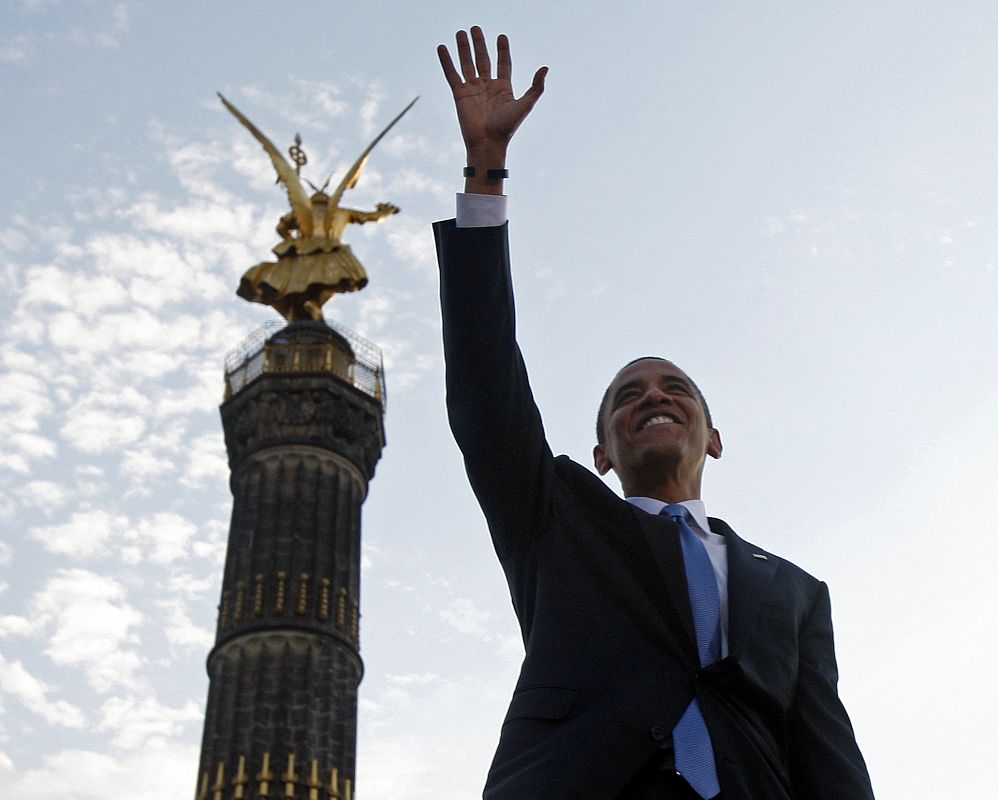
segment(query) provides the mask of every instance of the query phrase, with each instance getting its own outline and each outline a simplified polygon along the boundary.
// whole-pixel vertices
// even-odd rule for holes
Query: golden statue
[[[262,262],[249,269],[242,277],[237,294],[247,300],[272,306],[290,322],[304,319],[323,320],[321,306],[335,294],[362,289],[369,282],[364,268],[341,239],[347,224],[378,221],[400,210],[397,206],[380,202],[374,211],[368,212],[342,207],[340,203],[344,191],[355,187],[371,151],[417,100],[412,101],[366,148],[331,195],[325,192],[332,175],[320,189],[308,181],[314,192],[309,198],[300,182],[300,168],[308,161],[301,147],[301,138],[298,134],[288,153],[296,165],[294,169],[264,134],[219,93],[222,103],[257,139],[271,158],[280,182],[286,187],[292,210],[281,217],[276,230],[283,240],[272,250],[279,259],[275,262]]]

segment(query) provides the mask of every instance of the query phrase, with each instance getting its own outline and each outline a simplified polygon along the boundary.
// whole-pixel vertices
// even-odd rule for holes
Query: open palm
[[[543,91],[547,67],[542,67],[535,73],[531,87],[519,98],[514,97],[511,80],[512,68],[508,38],[501,34],[497,41],[497,65],[496,78],[492,77],[491,62],[482,30],[476,26],[471,29],[471,41],[465,31],[459,31],[456,37],[458,56],[461,72],[456,69],[446,46],[438,46],[438,55],[446,78],[452,90],[462,135],[469,152],[485,149],[505,148],[514,133],[533,107]]]

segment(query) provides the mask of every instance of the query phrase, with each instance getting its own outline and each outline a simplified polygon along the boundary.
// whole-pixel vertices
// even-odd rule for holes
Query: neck
[[[699,478],[695,480],[685,481],[669,481],[647,482],[638,481],[622,483],[623,494],[628,497],[635,496],[649,497],[667,503],[676,503],[688,500],[701,499],[701,484]]]

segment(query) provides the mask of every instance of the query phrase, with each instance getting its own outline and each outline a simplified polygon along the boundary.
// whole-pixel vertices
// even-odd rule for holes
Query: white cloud
[[[174,737],[182,731],[185,722],[202,719],[203,713],[197,702],[190,700],[182,708],[171,708],[160,703],[154,697],[111,697],[101,706],[98,730],[112,732],[111,743],[115,746],[130,750],[145,746],[150,739],[161,740],[165,737]]]
[[[118,277],[66,269],[53,265],[32,266],[26,270],[23,287],[19,294],[19,303],[22,308],[38,309],[48,307],[71,309],[87,317],[92,317],[108,309],[125,305],[128,300],[128,294],[122,281]]]
[[[181,597],[172,597],[158,603],[159,607],[165,611],[165,634],[171,646],[178,649],[193,648],[201,652],[206,652],[214,643],[215,637],[213,632],[197,625],[190,619],[184,602]]]
[[[13,554],[14,552],[12,546],[8,543],[0,540],[0,566],[4,566],[10,564],[13,558]]]
[[[213,360],[205,359],[197,365],[188,366],[182,390],[165,390],[159,393],[155,408],[157,418],[176,416],[186,418],[197,412],[212,413],[217,407],[221,398],[220,384],[221,368],[221,359]]]
[[[193,744],[157,741],[153,739],[147,747],[121,756],[115,756],[90,750],[68,749],[45,756],[43,766],[24,771],[7,782],[4,793],[9,800],[130,800],[135,797],[162,798],[177,798],[192,795],[195,783],[192,766],[198,762],[198,748]]]
[[[124,476],[141,483],[149,478],[174,471],[177,467],[171,460],[154,454],[151,450],[129,450],[124,453],[121,465],[121,471]]]
[[[12,497],[4,493],[0,493],[0,521],[4,521],[15,513],[16,507]],[[0,466],[3,466],[3,459],[0,457]]]
[[[174,512],[157,512],[132,524],[126,516],[113,514],[99,508],[74,513],[68,522],[30,529],[29,535],[42,543],[50,552],[81,560],[110,556],[115,551],[125,564],[136,564],[144,561],[164,565],[187,556],[189,542],[197,532],[196,525]]]
[[[189,486],[198,486],[203,484],[205,479],[225,481],[228,477],[228,463],[222,437],[220,433],[200,436],[192,442],[187,467],[182,481]]]
[[[8,227],[0,230],[0,245],[13,252],[20,251],[30,241],[27,235],[18,229],[13,227]],[[3,60],[1,55],[0,60]]]
[[[77,728],[83,727],[85,720],[83,713],[79,708],[64,700],[52,701],[46,696],[53,690],[41,681],[29,674],[20,661],[9,662],[0,653],[0,692],[17,700],[30,711],[42,717],[47,723],[64,727]]]
[[[74,513],[68,522],[49,526],[32,528],[29,532],[30,536],[44,545],[49,552],[81,560],[108,555],[109,551],[108,545],[114,538],[121,537],[127,532],[129,525],[127,517],[114,515],[102,510],[96,509]]]
[[[386,123],[380,121],[380,105],[385,96],[384,89],[380,82],[374,81],[367,88],[367,96],[360,107],[359,115],[365,135],[373,135]]]
[[[472,600],[465,598],[459,598],[454,600],[446,607],[439,612],[440,617],[457,630],[463,634],[484,636],[489,634],[484,625],[492,616],[491,612],[477,607]]]
[[[427,193],[444,200],[449,199],[453,193],[453,188],[425,173],[411,167],[394,170],[385,185],[384,192],[392,197],[402,194]],[[432,249],[432,232],[424,220],[418,220],[418,226],[429,236]],[[404,207],[401,214],[405,213]]]
[[[421,269],[424,275],[430,276],[436,272],[436,253],[433,242],[433,233],[424,221],[410,217],[403,217],[398,220],[394,219],[388,220],[386,224],[390,226],[386,235],[393,254],[410,265]]]
[[[0,62],[22,67],[34,62],[41,47],[65,49],[67,44],[83,47],[117,48],[130,27],[128,3],[120,2],[112,7],[109,16],[99,20],[91,27],[54,28],[49,21],[50,28],[43,35],[32,31],[19,33],[0,43]],[[58,0],[22,0],[21,4],[28,12],[44,12],[59,5]],[[49,14],[48,20],[62,21],[62,18]],[[7,22],[12,22],[13,18],[8,14]]]
[[[52,514],[67,502],[69,494],[65,487],[52,481],[40,480],[31,480],[19,487],[16,493],[22,504],[29,508],[37,508]]]
[[[425,685],[435,683],[440,680],[440,676],[434,673],[408,673],[395,675],[390,674],[386,676],[389,682],[398,685]]]
[[[137,684],[135,673],[142,663],[136,652],[125,647],[138,642],[138,635],[133,631],[142,623],[143,615],[127,602],[124,588],[114,579],[81,569],[60,569],[31,600],[32,613],[42,619],[49,640],[44,652],[58,665],[76,665],[83,669],[93,689],[103,693],[118,685],[133,687]]]
[[[206,246],[211,250],[216,249],[218,240],[245,238],[252,232],[257,224],[258,209],[249,203],[236,201],[224,195],[217,199],[196,199],[189,203],[164,209],[160,207],[161,198],[152,194],[145,194],[128,209],[122,213],[122,217],[132,219],[137,229],[166,234],[187,244],[196,244],[200,250]],[[221,286],[216,278],[209,287],[205,287],[210,293],[209,298],[219,297],[218,291]]]
[[[134,533],[143,558],[158,564],[167,564],[177,559],[186,557],[189,543],[197,531],[196,526],[182,516],[172,512],[157,512],[150,517],[139,520]],[[130,534],[127,538],[134,538]]]
[[[0,63],[21,66],[26,65],[34,56],[37,48],[33,37],[22,33],[12,37],[9,37],[0,44]]]
[[[379,548],[366,542],[362,542],[361,568],[365,571],[372,569],[375,565],[376,559],[380,554]]]
[[[33,633],[40,629],[43,625],[44,621],[35,617],[31,618],[15,615],[4,615],[0,617],[0,638],[6,637],[11,635],[18,636],[25,636]]]
[[[48,396],[48,388],[41,379],[25,372],[8,372],[0,377],[4,388],[0,396],[0,431],[36,431],[39,426],[39,419],[51,413],[53,405]]]
[[[522,638],[519,634],[510,634],[499,637],[499,645],[497,649],[497,654],[504,658],[518,662],[524,657],[524,650]]]
[[[223,565],[224,561],[227,543],[228,525],[226,521],[215,519],[202,525],[202,531],[206,534],[206,538],[197,540],[192,545],[193,556],[219,568]]]
[[[203,594],[208,591],[216,588],[220,582],[220,576],[212,572],[210,577],[196,577],[189,572],[181,569],[174,569],[167,578],[166,585],[167,591],[171,594],[189,598]]]
[[[115,49],[119,47],[123,36],[129,29],[129,13],[127,4],[122,2],[116,4],[111,10],[109,19],[102,21],[103,25],[94,29],[74,28],[68,32],[68,38],[74,43],[86,46],[94,45],[102,48]]]
[[[419,797],[427,774],[432,771],[433,758],[425,742],[414,736],[390,741],[373,742],[364,749],[365,760],[359,762],[358,784],[367,800],[386,800],[403,797]],[[385,768],[373,768],[373,764],[383,764]]]
[[[0,454],[0,467],[4,467],[14,472],[26,475],[30,473],[31,469],[27,461],[23,456],[15,454]]]
[[[103,408],[81,407],[69,413],[67,421],[60,430],[61,435],[78,450],[87,453],[105,453],[135,442],[142,434],[146,427],[146,422],[140,415],[118,412]]]
[[[439,356],[416,352],[412,339],[388,338],[380,337],[383,350],[384,367],[391,380],[391,387],[407,389],[417,385],[429,372],[442,366]]]
[[[360,309],[358,325],[358,332],[363,336],[370,338],[375,336],[393,317],[395,313],[395,300],[389,295],[382,292],[372,292],[364,294],[359,301]]]
[[[165,149],[169,165],[184,189],[196,198],[201,197],[218,200],[232,197],[214,182],[214,170],[226,162],[227,147],[219,142],[207,142],[200,140],[192,142],[182,141],[177,137],[160,129],[155,129],[153,135]]]
[[[8,441],[14,446],[17,447],[24,456],[31,459],[48,458],[55,457],[57,450],[55,442],[45,437],[33,433],[22,432],[11,435]]]
[[[265,108],[268,112],[278,114],[287,122],[296,127],[329,130],[327,121],[343,115],[349,107],[348,103],[340,99],[341,91],[335,84],[308,79],[296,79],[285,93],[274,93],[259,85],[248,85],[242,88],[242,94],[256,106]],[[272,139],[280,138],[275,133]],[[253,114],[248,115],[253,119]]]

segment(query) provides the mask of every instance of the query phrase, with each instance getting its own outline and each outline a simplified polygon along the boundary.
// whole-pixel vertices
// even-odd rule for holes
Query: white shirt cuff
[[[457,193],[456,198],[456,227],[494,227],[503,225],[507,220],[507,195],[489,195]]]

